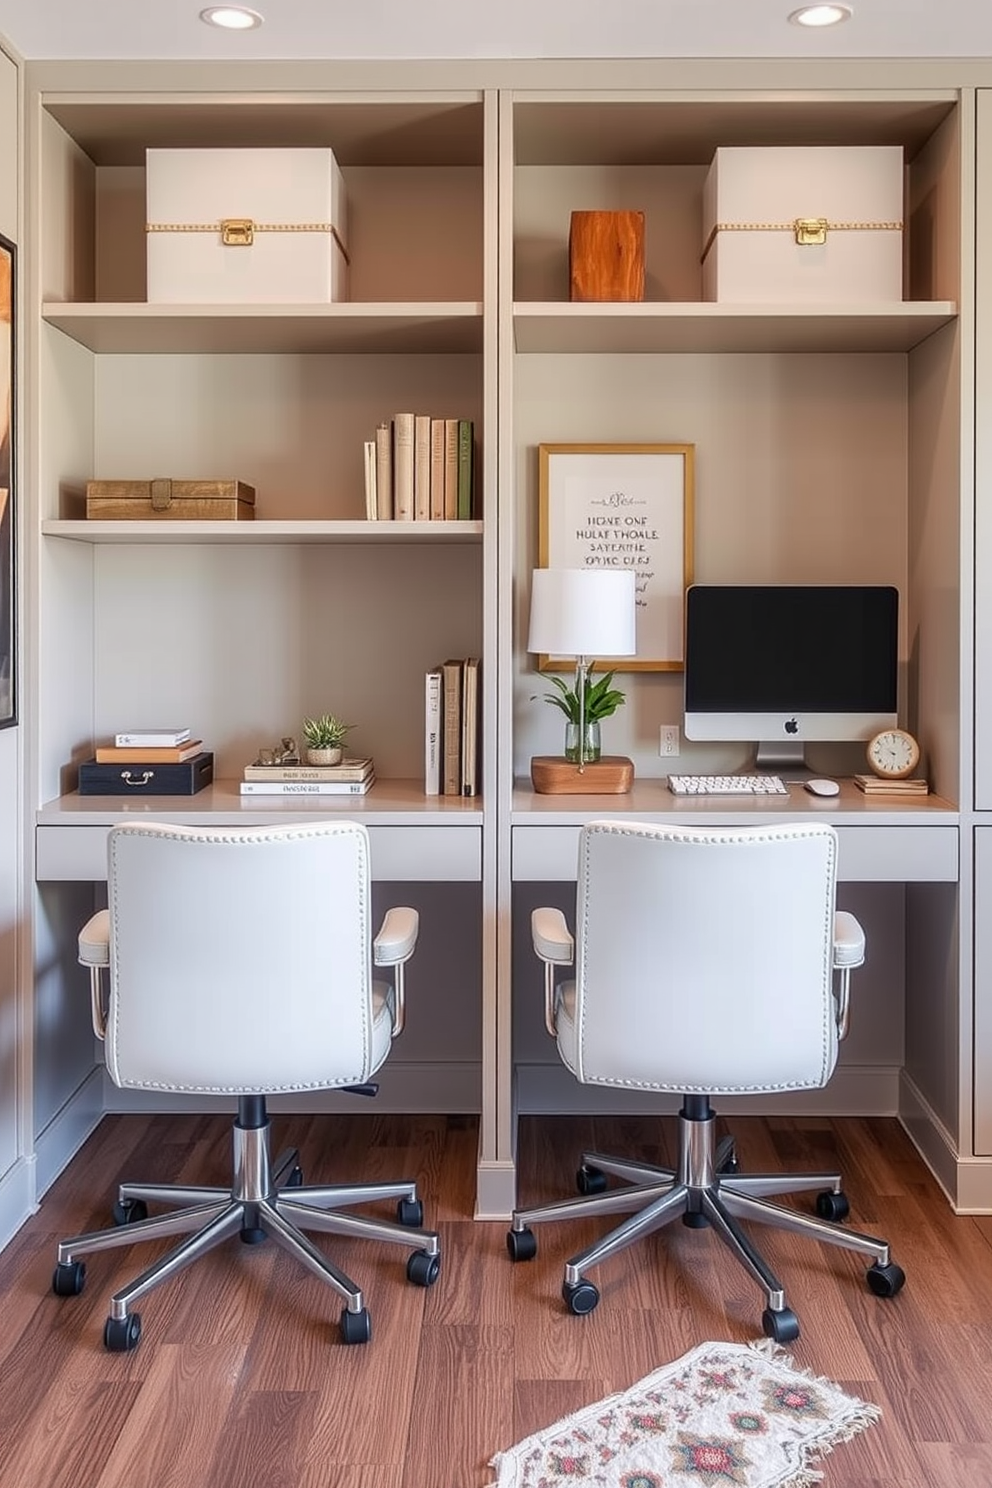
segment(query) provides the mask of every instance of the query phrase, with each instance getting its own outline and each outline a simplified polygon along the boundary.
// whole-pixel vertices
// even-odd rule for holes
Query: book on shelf
[[[97,764],[131,764],[135,763],[156,764],[180,763],[193,757],[203,749],[202,740],[190,740],[183,744],[172,746],[100,746],[95,749],[94,757]]]
[[[377,426],[375,435],[376,453],[376,488],[377,516],[381,519],[393,519],[393,472],[392,449],[392,431],[389,422],[380,422]]]
[[[114,747],[160,747],[164,748],[175,747],[185,743],[191,739],[191,728],[155,727],[156,728],[127,730],[114,735]]]
[[[442,701],[443,685],[442,668],[436,665],[425,673],[425,794],[429,796],[441,795],[442,790],[441,756],[442,742]]]
[[[393,447],[393,515],[395,520],[410,521],[414,519],[414,467],[415,414],[404,412],[394,414],[392,421]]]
[[[456,520],[458,515],[458,458],[459,420],[455,418],[445,418],[444,423],[445,434],[444,441],[444,498],[443,515],[445,520]]]
[[[475,796],[478,788],[478,729],[480,698],[479,685],[479,671],[480,663],[478,658],[466,658],[463,663],[462,672],[461,746],[460,765],[460,793],[464,796]]]
[[[375,770],[372,757],[345,758],[339,765],[315,766],[306,764],[292,765],[268,765],[250,764],[244,768],[244,780],[277,782],[288,781],[333,781],[362,782]]]
[[[855,774],[854,783],[866,794],[923,796],[929,794],[929,786],[927,780],[921,778],[885,779],[873,775]]]
[[[376,440],[366,440],[363,445],[364,457],[364,476],[365,512],[367,520],[376,520],[378,516],[376,468]]]
[[[461,795],[461,720],[463,664],[461,659],[448,659],[442,665],[442,795]]]
[[[441,418],[431,418],[430,504],[430,519],[435,520],[443,520],[444,516],[445,436],[445,420]]]
[[[459,520],[470,520],[473,515],[474,436],[474,422],[468,419],[458,419],[457,487],[456,512]]]
[[[418,521],[429,520],[431,515],[430,504],[431,436],[431,419],[429,415],[417,414],[415,418],[414,439],[414,519]]]
[[[372,771],[366,778],[360,781],[326,780],[289,780],[273,781],[252,779],[240,781],[239,790],[242,796],[355,796],[367,794],[375,782],[375,775]]]

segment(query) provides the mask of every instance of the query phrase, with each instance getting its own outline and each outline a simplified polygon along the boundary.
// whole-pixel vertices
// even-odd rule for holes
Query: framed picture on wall
[[[15,346],[14,335],[15,273],[15,245],[0,234],[0,728],[13,725],[16,720],[15,700],[14,573],[14,435]]]
[[[561,568],[610,567],[635,573],[637,655],[632,658],[596,658],[600,665],[618,671],[677,671],[683,669],[684,594],[692,579],[694,446],[689,444],[548,444],[539,446],[539,566]],[[562,660],[541,656],[540,670],[561,670]]]

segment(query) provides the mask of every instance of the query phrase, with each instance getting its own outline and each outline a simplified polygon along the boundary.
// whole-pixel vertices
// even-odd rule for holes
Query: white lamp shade
[[[568,569],[543,568],[533,571],[532,580],[528,650],[553,656],[570,657],[622,657],[636,654],[635,620],[636,616],[635,580],[633,573],[600,568]]]

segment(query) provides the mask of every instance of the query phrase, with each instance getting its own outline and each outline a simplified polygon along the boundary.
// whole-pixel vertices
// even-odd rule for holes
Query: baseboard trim
[[[344,1092],[321,1091],[269,1096],[266,1104],[273,1113],[355,1114],[365,1109],[392,1114],[479,1114],[481,1107],[481,1066],[474,1063],[404,1063],[396,1060],[374,1076],[379,1085],[378,1095],[372,1100]],[[234,1096],[182,1096],[166,1092],[119,1089],[104,1071],[103,1108],[107,1113],[147,1112],[162,1113],[228,1113],[236,1107]]]
[[[899,1120],[956,1214],[992,1214],[992,1159],[961,1155],[957,1150],[952,1134],[927,1101],[911,1078],[903,1073],[900,1083]]]
[[[0,1181],[0,1249],[7,1245],[23,1224],[39,1208],[35,1198],[36,1186],[36,1161],[34,1156],[18,1158]]]
[[[824,1089],[785,1092],[777,1095],[721,1096],[718,1103],[721,1114],[852,1116],[896,1116],[899,1111],[899,1067],[840,1066]],[[635,1115],[676,1114],[681,1104],[679,1095],[628,1091],[580,1084],[560,1062],[543,1065],[518,1065],[516,1072],[517,1114]]]
[[[36,1182],[36,1193],[39,1198],[43,1195],[96,1128],[104,1114],[103,1085],[105,1070],[98,1065],[77,1089],[35,1140]]]

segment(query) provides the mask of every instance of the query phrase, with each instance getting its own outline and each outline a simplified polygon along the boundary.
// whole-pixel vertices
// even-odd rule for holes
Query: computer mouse
[[[839,795],[840,787],[837,782],[827,779],[814,778],[804,782],[805,789],[813,795],[821,797],[833,797]]]

